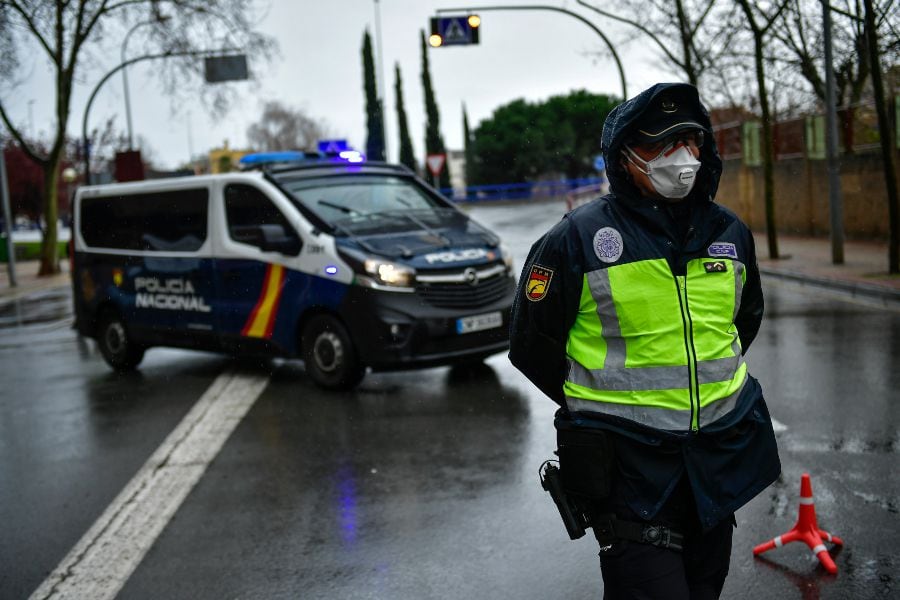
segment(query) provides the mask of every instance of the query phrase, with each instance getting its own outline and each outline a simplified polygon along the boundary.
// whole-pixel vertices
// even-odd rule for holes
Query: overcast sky
[[[369,28],[377,54],[375,0],[272,0],[258,28],[277,39],[281,56],[268,65],[250,61],[250,67],[259,80],[237,84],[242,95],[224,118],[213,118],[199,102],[172,104],[146,66],[134,65],[128,71],[134,132],[143,139],[158,166],[172,168],[187,161],[191,150],[196,154],[221,146],[226,139],[232,148],[245,148],[247,127],[257,119],[264,101],[277,100],[326,123],[335,137],[346,138],[353,146],[364,149],[366,136],[361,51],[364,29]],[[619,75],[612,58],[595,56],[606,48],[600,37],[583,23],[567,15],[551,11],[483,11],[480,45],[429,49],[430,70],[440,111],[441,129],[448,149],[462,147],[462,106],[465,102],[472,129],[500,106],[520,97],[534,101],[580,89],[615,95],[622,93]],[[386,123],[389,160],[397,161],[398,149],[394,86],[394,63],[399,63],[402,72],[404,99],[417,160],[423,162],[425,114],[422,89],[419,31],[427,28],[437,9],[530,3],[526,0],[465,3],[460,0],[379,0],[382,60],[375,59],[380,87],[385,76]],[[548,0],[543,3],[561,7],[586,16],[615,42],[625,68],[629,97],[658,80],[674,80],[672,73],[661,69],[643,41],[625,43],[634,33],[573,3]],[[14,119],[30,133],[48,137],[52,115],[50,68],[42,56],[34,55],[30,77],[13,94],[4,88],[2,97]],[[115,115],[118,129],[127,130],[121,77],[113,77],[101,89],[91,110],[90,125],[95,128],[104,118]],[[119,52],[110,52],[108,64],[84,73],[74,96],[69,132],[78,137],[86,98],[103,73],[120,63]]]

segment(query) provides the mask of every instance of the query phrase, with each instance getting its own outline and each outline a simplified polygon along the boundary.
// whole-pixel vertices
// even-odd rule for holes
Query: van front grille
[[[498,301],[510,292],[513,284],[512,280],[504,271],[485,279],[481,279],[474,283],[462,282],[417,282],[416,291],[420,298],[434,306],[446,308],[472,308],[486,305]]]

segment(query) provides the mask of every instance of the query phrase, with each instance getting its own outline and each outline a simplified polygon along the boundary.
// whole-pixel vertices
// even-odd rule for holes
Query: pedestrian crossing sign
[[[432,41],[432,46],[479,44],[479,29],[480,19],[475,15],[457,15],[450,17],[436,17],[431,19],[431,28],[432,40],[436,36],[440,40],[437,44]]]
[[[345,139],[326,139],[317,141],[317,148],[320,153],[331,154],[336,154],[350,149]]]

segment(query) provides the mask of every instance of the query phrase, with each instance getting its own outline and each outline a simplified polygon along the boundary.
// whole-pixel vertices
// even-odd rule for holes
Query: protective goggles
[[[693,145],[699,148],[703,146],[705,139],[705,134],[703,130],[697,129],[690,129],[677,132],[667,136],[655,142],[645,143],[632,142],[629,146],[637,146],[646,151],[657,155],[680,144],[685,146],[689,146]]]

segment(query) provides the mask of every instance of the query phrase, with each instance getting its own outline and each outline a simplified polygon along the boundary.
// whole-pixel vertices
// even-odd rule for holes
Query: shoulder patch
[[[714,242],[708,247],[707,251],[710,257],[728,257],[737,260],[738,258],[735,244],[727,242]]]
[[[554,272],[550,269],[539,265],[533,265],[531,269],[525,291],[526,298],[531,301],[538,301],[543,299],[549,290],[550,283]]]
[[[623,255],[624,247],[622,236],[616,229],[609,227],[605,227],[598,230],[595,234],[593,241],[593,246],[595,253],[600,260],[607,263],[611,263],[616,261]]]

